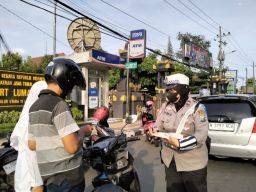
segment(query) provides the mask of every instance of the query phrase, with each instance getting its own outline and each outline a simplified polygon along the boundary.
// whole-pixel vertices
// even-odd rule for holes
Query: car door
[[[222,144],[239,145],[247,145],[249,141],[255,121],[254,114],[254,108],[252,104],[248,101],[237,99],[219,99],[215,98],[217,99],[212,99],[207,101],[201,102],[205,105],[207,112],[209,124],[209,134],[212,140],[212,143]]]

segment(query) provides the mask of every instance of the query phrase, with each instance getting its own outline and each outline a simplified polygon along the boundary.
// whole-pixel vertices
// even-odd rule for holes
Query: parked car
[[[208,133],[211,139],[211,147],[210,154],[215,156],[224,157],[237,157],[245,159],[256,159],[256,95],[215,95],[211,96],[202,97],[198,98],[199,102],[205,105],[207,113],[209,124],[209,131]]]

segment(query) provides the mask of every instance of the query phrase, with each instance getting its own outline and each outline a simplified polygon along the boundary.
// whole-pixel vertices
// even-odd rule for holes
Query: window
[[[249,118],[254,116],[253,113],[254,113],[251,106],[248,102],[236,100],[237,101],[224,99],[225,100],[219,100],[203,101],[202,103],[205,105],[209,121],[210,122],[216,122],[237,123],[241,123],[242,119],[245,118]]]

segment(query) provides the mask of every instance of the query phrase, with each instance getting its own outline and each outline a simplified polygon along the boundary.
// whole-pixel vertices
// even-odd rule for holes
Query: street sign
[[[137,62],[129,62],[125,64],[126,68],[132,69],[136,69],[137,67]]]

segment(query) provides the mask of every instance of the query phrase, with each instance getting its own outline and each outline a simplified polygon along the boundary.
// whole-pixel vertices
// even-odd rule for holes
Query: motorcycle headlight
[[[116,163],[116,165],[117,169],[121,169],[127,166],[128,164],[128,162],[126,158],[123,158],[119,159]]]

